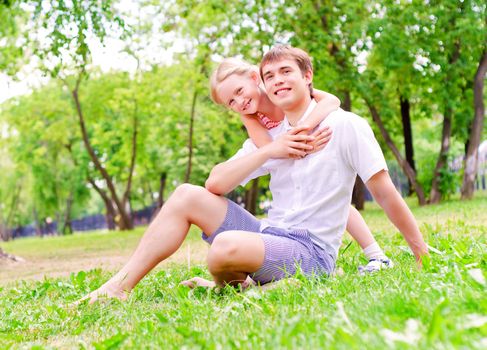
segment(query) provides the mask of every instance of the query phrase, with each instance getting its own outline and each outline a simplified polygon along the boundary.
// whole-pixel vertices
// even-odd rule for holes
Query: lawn
[[[242,293],[230,288],[220,290],[190,289],[178,285],[179,281],[195,275],[209,277],[204,262],[207,247],[199,240],[197,229],[192,229],[189,239],[175,257],[159,267],[139,284],[127,302],[107,301],[93,305],[70,307],[70,303],[102,284],[127,258],[143,231],[139,229],[125,233],[95,232],[63,237],[23,239],[1,244],[3,249],[26,259],[25,263],[0,265],[0,348],[81,348],[114,349],[118,348],[207,349],[247,348],[262,349],[312,349],[327,348],[350,349],[377,348],[466,349],[487,349],[487,298],[485,277],[487,272],[487,193],[482,193],[474,201],[464,202],[454,199],[437,206],[418,208],[413,200],[409,202],[429,245],[436,249],[418,270],[404,240],[375,205],[369,203],[363,214],[380,243],[397,265],[392,269],[372,275],[360,276],[356,267],[366,262],[357,244],[345,238],[335,276],[307,279],[298,275],[293,283],[285,283],[272,290],[263,291],[252,289]]]

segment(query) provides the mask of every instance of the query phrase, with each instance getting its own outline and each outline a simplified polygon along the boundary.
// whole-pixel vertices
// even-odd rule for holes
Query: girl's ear
[[[258,72],[254,71],[251,71],[250,74],[251,79],[258,85],[260,85],[261,81],[260,77]]]

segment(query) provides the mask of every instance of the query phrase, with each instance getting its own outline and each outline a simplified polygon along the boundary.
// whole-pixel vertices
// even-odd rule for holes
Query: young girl
[[[227,58],[221,63],[213,74],[210,81],[211,97],[215,103],[223,105],[239,114],[250,137],[258,148],[272,141],[267,130],[274,128],[284,120],[284,113],[269,100],[262,86],[258,68],[246,62],[236,58]],[[391,268],[393,264],[382,251],[359,212],[351,205],[347,226],[347,230],[354,239],[358,242],[369,261],[368,265],[359,267],[360,273],[377,271],[383,268]],[[340,102],[336,96],[319,90],[313,89],[310,85],[310,94],[318,103],[305,122],[311,131],[317,126],[332,112],[339,108]],[[314,152],[324,147],[327,141],[326,137],[314,145]]]

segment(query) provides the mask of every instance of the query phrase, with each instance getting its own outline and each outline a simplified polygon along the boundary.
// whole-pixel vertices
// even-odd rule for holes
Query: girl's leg
[[[349,233],[357,242],[363,250],[372,244],[376,242],[369,228],[360,213],[355,207],[351,205],[350,207],[349,216],[346,229]]]
[[[350,210],[347,225],[347,230],[350,234],[358,243],[369,261],[369,264],[364,268],[362,270],[370,272],[376,271],[382,267],[392,267],[392,263],[384,253],[376,241],[365,221],[359,212],[354,206],[350,206]],[[370,269],[368,268],[371,263]]]

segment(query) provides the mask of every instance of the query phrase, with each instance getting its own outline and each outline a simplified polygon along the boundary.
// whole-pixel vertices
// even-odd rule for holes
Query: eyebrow
[[[283,66],[278,68],[277,70],[280,71],[287,69],[292,69],[292,67],[287,65],[288,66]],[[263,77],[264,77],[270,74],[273,74],[272,71],[269,70],[269,71],[263,73]]]

